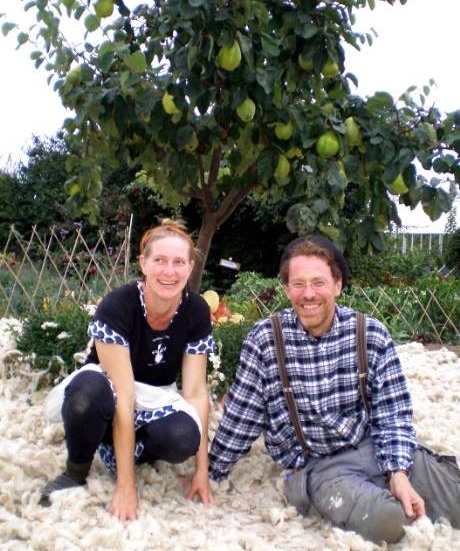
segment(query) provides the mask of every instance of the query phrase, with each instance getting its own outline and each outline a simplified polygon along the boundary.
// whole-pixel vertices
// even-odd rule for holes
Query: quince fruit
[[[222,46],[218,54],[217,58],[217,62],[218,66],[225,70],[230,72],[235,70],[240,64],[241,60],[241,52],[240,47],[236,39],[231,46],[226,45]]]
[[[313,69],[313,61],[311,58],[307,58],[305,57],[301,54],[299,54],[298,57],[298,63],[301,68],[305,71],[310,73]]]
[[[100,18],[104,18],[109,17],[112,15],[114,8],[114,4],[113,0],[97,0],[94,7],[96,15]]]
[[[338,137],[333,130],[328,130],[318,138],[316,145],[316,149],[319,156],[326,159],[333,157],[339,152],[340,148],[340,142]]]
[[[288,123],[277,122],[275,125],[274,132],[276,137],[280,140],[289,140],[293,134],[294,130],[294,127],[291,121],[286,122]]]
[[[337,76],[340,72],[339,67],[337,63],[331,60],[328,60],[324,65],[321,71],[325,78],[331,79]]]
[[[250,122],[253,118],[255,113],[256,107],[255,103],[252,99],[248,97],[237,107],[236,111],[239,118],[244,122]]]
[[[175,103],[173,95],[169,94],[166,90],[162,98],[162,105],[165,112],[169,115],[175,115],[180,113],[181,112],[177,107]]]
[[[281,184],[286,182],[288,176],[290,171],[290,164],[288,158],[283,154],[278,154],[278,160],[277,165],[274,172],[274,176],[276,181]]]
[[[392,194],[397,195],[403,194],[407,192],[409,190],[404,181],[402,174],[400,173],[390,185],[389,188]]]

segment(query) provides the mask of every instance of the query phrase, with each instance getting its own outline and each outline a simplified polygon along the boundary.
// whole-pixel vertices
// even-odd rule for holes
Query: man
[[[366,317],[368,371],[366,385],[368,412],[360,392],[356,347],[356,312],[335,303],[347,281],[348,268],[341,252],[327,239],[317,236],[305,236],[297,239],[287,246],[280,263],[280,275],[292,307],[284,310],[279,314],[284,342],[287,374],[299,415],[302,433],[308,451],[304,451],[296,434],[283,393],[270,319],[258,321],[245,339],[235,380],[225,405],[224,415],[211,447],[210,458],[210,477],[215,480],[226,478],[235,463],[247,453],[255,439],[263,432],[267,451],[278,464],[290,472],[284,488],[286,499],[305,515],[311,504],[324,517],[343,529],[354,530],[370,541],[394,543],[404,535],[404,526],[412,520],[426,514],[433,520],[442,516],[448,518],[454,527],[460,528],[460,474],[453,461],[441,458],[418,446],[412,422],[412,404],[395,346],[386,328],[374,318]]]

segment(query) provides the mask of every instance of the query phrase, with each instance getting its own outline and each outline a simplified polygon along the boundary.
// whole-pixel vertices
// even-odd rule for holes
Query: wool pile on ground
[[[0,354],[0,526],[0,550],[5,551],[74,551],[90,549],[101,551],[141,551],[145,550],[180,551],[298,551],[302,550],[355,551],[375,551],[389,548],[394,551],[425,550],[448,551],[460,550],[460,532],[443,521],[433,524],[425,518],[413,523],[400,543],[388,547],[367,542],[356,534],[334,528],[313,512],[304,518],[283,503],[281,471],[266,453],[260,439],[255,443],[249,455],[238,464],[227,481],[213,485],[217,505],[209,508],[184,499],[181,481],[193,471],[193,461],[177,466],[160,463],[154,468],[144,465],[138,469],[139,503],[138,520],[122,524],[105,510],[115,483],[97,458],[94,462],[87,486],[54,494],[51,507],[43,508],[38,504],[40,487],[61,472],[65,461],[65,449],[62,424],[49,424],[42,416],[43,391],[36,392],[34,376],[24,368],[20,375],[13,375],[7,366],[11,351],[4,342]],[[421,344],[413,343],[398,347],[413,397],[418,435],[437,452],[458,456],[460,449],[460,359],[450,350],[427,351]],[[211,414],[210,434],[212,438],[222,412],[216,407]]]

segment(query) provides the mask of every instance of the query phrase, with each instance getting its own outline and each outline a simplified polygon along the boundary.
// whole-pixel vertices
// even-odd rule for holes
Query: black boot
[[[73,463],[67,460],[65,472],[57,477],[40,490],[40,499],[39,504],[43,506],[50,506],[50,494],[57,491],[81,486],[85,484],[92,462],[77,464],[78,463]]]

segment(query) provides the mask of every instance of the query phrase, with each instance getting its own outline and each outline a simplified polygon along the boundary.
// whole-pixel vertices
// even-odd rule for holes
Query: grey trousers
[[[340,528],[357,532],[366,539],[376,542],[385,541],[390,544],[399,541],[404,534],[404,526],[412,522],[405,515],[401,505],[389,492],[384,477],[377,468],[373,444],[370,438],[365,438],[356,449],[352,448],[331,456],[309,459],[306,467],[293,474],[285,483],[285,495],[288,502],[296,507],[301,514],[307,514],[311,504],[324,517]],[[412,485],[425,501],[426,514],[433,521],[441,517],[448,519],[454,528],[460,528],[460,472],[454,463],[435,455],[421,445],[414,453],[414,463],[410,478]]]

